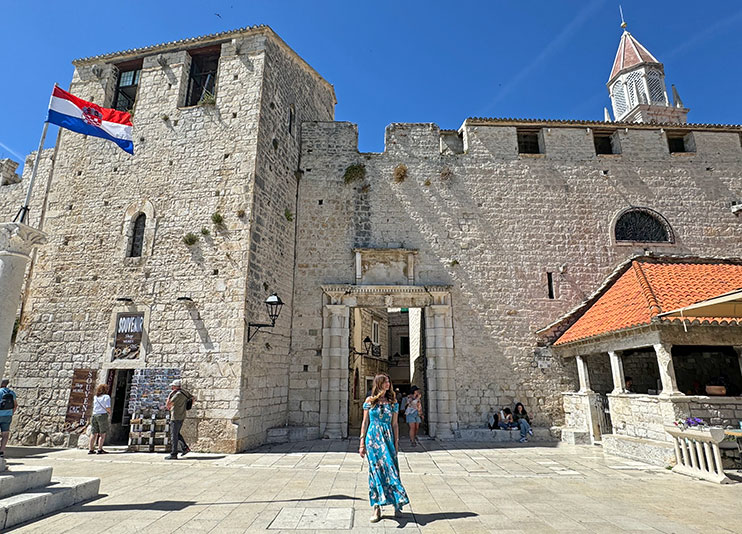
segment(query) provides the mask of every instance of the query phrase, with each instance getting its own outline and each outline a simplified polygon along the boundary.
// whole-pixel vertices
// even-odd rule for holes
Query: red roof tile
[[[621,38],[608,83],[610,84],[613,79],[625,70],[643,63],[660,64],[658,60],[642,45],[627,31],[624,31]]]
[[[634,260],[626,270],[594,303],[581,317],[555,341],[556,346],[637,326],[650,324],[657,315],[715,297],[742,287],[742,264],[720,262],[673,262]],[[738,324],[740,318],[705,317],[694,318],[693,322],[712,324]],[[680,321],[680,318],[665,318],[665,322]]]

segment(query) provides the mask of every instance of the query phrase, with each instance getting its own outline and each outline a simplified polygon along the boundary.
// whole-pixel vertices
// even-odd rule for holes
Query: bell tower
[[[628,122],[686,123],[688,110],[683,105],[674,86],[672,86],[673,102],[670,104],[665,83],[664,66],[626,30],[626,23],[622,21],[623,32],[607,85],[612,103],[615,121]]]

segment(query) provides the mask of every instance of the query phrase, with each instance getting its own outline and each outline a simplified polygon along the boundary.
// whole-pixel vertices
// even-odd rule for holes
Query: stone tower
[[[655,57],[626,30],[626,22],[621,25],[624,29],[607,85],[612,103],[615,121],[627,122],[686,123],[688,110],[684,107],[673,85],[673,104],[670,104],[665,84],[664,67]]]

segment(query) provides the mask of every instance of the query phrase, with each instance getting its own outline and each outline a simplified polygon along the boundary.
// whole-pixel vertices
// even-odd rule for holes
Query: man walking
[[[172,391],[168,397],[165,408],[170,410],[171,416],[170,426],[171,430],[171,454],[164,459],[169,460],[173,460],[177,459],[178,447],[182,442],[182,456],[186,455],[190,450],[180,432],[186,416],[186,413],[192,406],[193,401],[192,396],[181,388],[182,385],[181,380],[174,380],[171,384]]]
[[[14,412],[17,407],[16,394],[12,390],[8,388],[9,380],[3,379],[0,383],[0,431],[1,435],[0,442],[0,457],[4,457],[7,443],[9,439],[9,432],[10,426]]]

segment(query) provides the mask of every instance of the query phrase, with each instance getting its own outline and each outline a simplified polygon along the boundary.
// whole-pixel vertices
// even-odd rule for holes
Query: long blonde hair
[[[382,373],[375,376],[371,393],[370,404],[374,406],[379,403],[379,402],[382,397],[386,397],[387,401],[391,404],[396,403],[396,395],[393,389],[390,377],[387,375]],[[389,382],[389,389],[385,391],[383,388],[384,383],[388,380]]]

